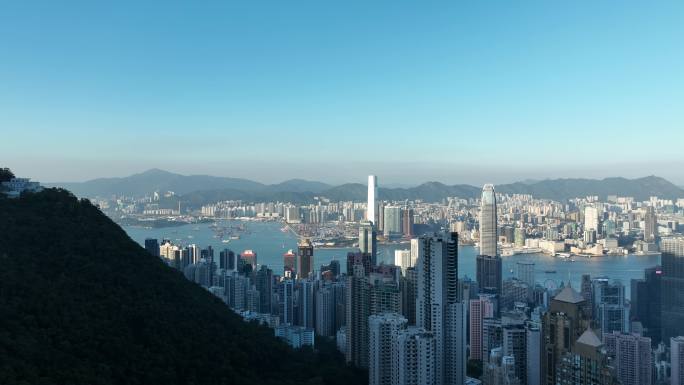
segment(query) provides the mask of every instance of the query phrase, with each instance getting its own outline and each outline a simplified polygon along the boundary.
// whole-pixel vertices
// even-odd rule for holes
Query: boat
[[[240,236],[238,235],[234,235],[230,236],[231,241],[232,240],[236,240],[240,239]]]
[[[224,243],[228,243],[231,241],[228,239],[224,239],[220,242]]]
[[[546,270],[545,273],[550,274],[555,274],[556,272],[556,270]]]

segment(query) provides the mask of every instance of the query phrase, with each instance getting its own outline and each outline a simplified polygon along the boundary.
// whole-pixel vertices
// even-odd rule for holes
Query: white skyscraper
[[[410,240],[411,259],[413,262],[413,266],[415,266],[415,264],[418,258],[419,252],[419,240],[418,238],[414,238]]]
[[[448,385],[456,384],[461,385],[465,380],[465,364],[466,360],[465,351],[466,340],[465,335],[465,319],[466,309],[458,299],[458,273],[457,269],[458,259],[458,240],[456,232],[447,235],[419,237],[419,251],[416,266],[418,274],[418,292],[416,304],[416,316],[417,326],[422,327],[426,330],[432,332],[435,338],[435,371],[436,383]]]
[[[406,269],[414,266],[415,261],[411,257],[411,250],[395,250],[395,256],[394,264],[402,268],[402,273],[405,273]]]
[[[374,175],[369,175],[368,178],[367,211],[366,220],[370,222],[374,225],[378,225],[376,208],[377,209],[376,203],[377,191],[377,177]]]
[[[369,336],[369,385],[391,385],[393,382],[393,362],[392,349],[395,342],[400,331],[406,327],[408,320],[401,315],[394,313],[382,313],[384,314],[372,315],[368,318]]]
[[[402,385],[436,385],[434,361],[435,361],[435,341],[433,333],[427,332],[421,327],[412,326],[400,331],[393,345],[393,384]]]
[[[599,219],[599,212],[597,208],[592,206],[587,206],[584,211],[585,215],[584,222],[584,230],[592,230],[597,231],[599,226],[598,227]]]

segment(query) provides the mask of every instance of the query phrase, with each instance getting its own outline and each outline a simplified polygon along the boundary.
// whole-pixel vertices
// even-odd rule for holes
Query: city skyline
[[[112,5],[5,4],[0,13],[0,31],[5,37],[5,56],[0,63],[0,124],[6,131],[0,147],[5,163],[22,175],[49,182],[83,180],[103,176],[125,175],[155,167],[186,173],[250,177],[267,182],[306,175],[331,183],[373,173],[385,183],[414,183],[425,176],[450,183],[498,184],[526,178],[660,175],[684,185],[677,171],[684,165],[677,144],[683,140],[681,104],[684,76],[678,38],[684,31],[678,19],[684,5],[673,1],[647,5],[574,2],[569,4],[501,3],[494,7],[477,4],[440,3],[429,6],[368,4],[241,4],[214,2],[185,6],[152,2],[141,8],[122,1]],[[372,147],[349,158],[349,149]],[[160,148],[183,148],[159,157]],[[628,156],[614,156],[616,150],[632,153]]]
[[[0,4],[0,228],[0,360],[1,383],[85,383],[407,385],[684,385],[684,64],[684,1],[668,0],[652,3],[580,0],[569,2],[410,2],[232,1],[172,2],[159,0],[106,2],[38,0]]]
[[[293,348],[335,343],[338,358],[358,368],[371,385],[415,384],[550,384],[567,383],[668,385],[668,374],[658,368],[672,366],[672,383],[676,383],[682,313],[675,307],[682,285],[684,198],[670,199],[610,195],[604,198],[590,194],[563,202],[538,198],[530,194],[495,194],[499,189],[489,183],[476,191],[478,196],[467,199],[452,197],[435,203],[417,199],[377,199],[377,176],[369,175],[364,200],[321,200],[307,202],[219,200],[198,207],[164,206],[159,192],[142,197],[114,196],[79,202],[99,215],[110,215],[112,228],[122,237],[121,229],[140,245],[138,252],[161,260],[167,266],[216,297],[245,321],[260,323]],[[75,200],[67,191],[45,189],[2,168],[5,199],[24,203],[54,194]],[[663,355],[669,340],[671,357]]]

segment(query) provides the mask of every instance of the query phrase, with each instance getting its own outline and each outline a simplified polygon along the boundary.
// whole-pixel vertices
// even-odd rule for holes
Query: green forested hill
[[[345,367],[342,358],[331,348],[323,344],[321,355],[308,350],[295,351],[274,337],[272,330],[244,322],[218,299],[148,254],[88,201],[80,201],[64,190],[49,189],[37,194],[26,194],[19,199],[0,199],[0,384],[301,384],[357,384],[366,380],[364,373]]]

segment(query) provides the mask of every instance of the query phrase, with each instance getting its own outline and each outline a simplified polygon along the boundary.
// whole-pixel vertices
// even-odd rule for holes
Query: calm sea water
[[[144,246],[145,238],[170,239],[176,244],[188,245],[193,243],[203,248],[212,245],[218,257],[218,251],[228,247],[238,254],[247,249],[252,249],[257,253],[258,263],[267,265],[280,275],[283,269],[283,254],[289,249],[296,250],[298,240],[291,232],[280,232],[282,224],[273,222],[238,222],[224,221],[225,226],[243,224],[246,230],[238,240],[232,240],[227,245],[216,239],[208,224],[191,225],[169,228],[150,229],[127,226],[123,228],[133,240]],[[504,278],[514,276],[516,261],[530,261],[535,263],[536,278],[538,282],[549,286],[570,280],[574,288],[579,288],[582,274],[589,274],[593,276],[606,276],[612,279],[620,279],[625,285],[629,297],[630,279],[643,277],[644,269],[660,263],[660,256],[609,256],[589,259],[578,257],[572,262],[540,254],[528,254],[503,257],[503,270]],[[356,250],[349,248],[341,248],[335,249],[319,248],[314,251],[314,262],[316,271],[322,264],[327,264],[334,259],[340,260],[343,271],[347,252]],[[459,276],[475,277],[475,262],[477,251],[473,246],[460,246],[459,251]],[[394,263],[394,250],[409,248],[409,244],[395,244],[391,245],[378,245],[378,262]],[[550,270],[556,270],[555,274],[545,273]]]

